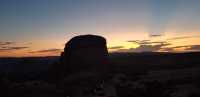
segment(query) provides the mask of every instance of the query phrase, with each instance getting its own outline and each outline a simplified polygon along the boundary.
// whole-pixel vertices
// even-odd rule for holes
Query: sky
[[[103,36],[107,39],[107,44],[109,52],[181,52],[200,51],[200,11],[200,0],[0,0],[0,57],[9,57],[38,56],[50,56],[59,55],[63,50],[65,43],[73,37],[78,35],[91,34]]]

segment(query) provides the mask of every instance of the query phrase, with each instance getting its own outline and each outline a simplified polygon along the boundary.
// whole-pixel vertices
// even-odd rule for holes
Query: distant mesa
[[[95,35],[79,35],[81,36],[76,36],[74,37],[66,43],[64,50],[65,51],[61,53],[60,62],[60,63],[56,65],[60,67],[52,68],[53,69],[57,69],[56,71],[57,73],[62,71],[62,73],[56,75],[62,76],[60,75],[64,74],[64,76],[66,76],[71,75],[82,72],[93,72],[93,74],[97,74],[101,73],[101,74],[105,73],[108,65],[108,52],[106,44],[106,39],[103,37]]]

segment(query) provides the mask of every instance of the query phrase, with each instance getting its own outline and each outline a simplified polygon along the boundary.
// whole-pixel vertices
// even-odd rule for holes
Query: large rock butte
[[[73,73],[89,71],[100,73],[105,73],[106,70],[107,72],[108,60],[108,52],[106,44],[106,39],[100,36],[92,35],[81,35],[79,36],[73,37],[72,39],[67,42],[65,46],[64,51],[61,55],[61,63],[62,63],[65,74],[73,74]]]

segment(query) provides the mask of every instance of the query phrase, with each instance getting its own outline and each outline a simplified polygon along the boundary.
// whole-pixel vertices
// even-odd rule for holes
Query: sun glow
[[[139,44],[126,42],[123,44],[122,44],[124,47],[124,49],[136,48],[139,47]]]

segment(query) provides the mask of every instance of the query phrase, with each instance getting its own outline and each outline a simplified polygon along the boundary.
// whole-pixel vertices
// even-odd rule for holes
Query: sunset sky
[[[39,56],[50,56],[59,55],[63,49],[66,42],[73,37],[77,35],[90,34],[100,35],[106,38],[108,43],[107,45],[110,52],[147,52],[151,51],[156,52],[177,52],[200,51],[200,0],[0,0],[0,57],[8,57]]]

